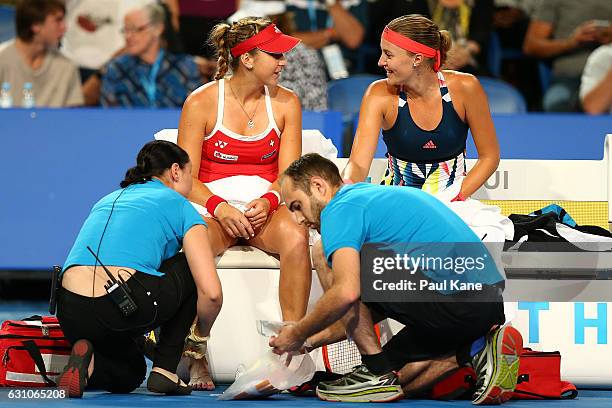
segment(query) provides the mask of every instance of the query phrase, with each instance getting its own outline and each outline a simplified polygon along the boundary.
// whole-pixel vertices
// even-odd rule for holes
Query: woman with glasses
[[[244,17],[231,25],[219,23],[211,33],[210,42],[215,45],[219,56],[216,80],[200,88],[190,95],[184,105],[179,126],[178,143],[189,155],[193,164],[194,186],[189,198],[200,210],[209,227],[208,231],[213,252],[216,256],[237,243],[247,244],[280,256],[280,275],[279,294],[282,318],[287,321],[299,320],[305,313],[310,290],[311,270],[307,228],[297,225],[287,208],[280,203],[278,176],[301,155],[301,111],[299,99],[293,92],[278,85],[280,75],[286,63],[283,55],[298,44],[298,39],[285,35],[266,18]]]
[[[102,77],[101,96],[101,104],[106,107],[118,106],[125,107],[173,108],[181,107],[187,95],[202,83],[198,68],[192,56],[172,53],[165,47],[163,38],[165,15],[163,8],[157,4],[151,4],[127,13],[124,19],[123,33],[126,41],[126,54],[112,60],[108,65]]]

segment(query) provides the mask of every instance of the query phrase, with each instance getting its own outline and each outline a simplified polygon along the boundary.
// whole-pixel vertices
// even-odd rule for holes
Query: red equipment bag
[[[64,335],[56,317],[52,316],[33,316],[20,321],[14,320],[6,320],[0,328],[0,386],[7,387],[41,387],[56,386],[55,381],[67,363],[71,350],[71,346]]]
[[[577,390],[574,384],[561,380],[560,375],[561,354],[557,351],[551,352],[546,352],[534,351],[528,348],[523,348],[520,359],[519,375],[516,388],[513,394],[513,399],[574,399],[578,394]]]
[[[476,375],[472,367],[460,367],[444,375],[434,384],[430,394],[428,397],[437,400],[447,400],[470,399],[475,390],[476,380]]]
[[[464,400],[471,399],[475,391],[476,379],[476,375],[472,367],[466,366],[462,366],[445,373],[436,380],[433,385],[422,391],[410,396],[409,398],[443,400]]]

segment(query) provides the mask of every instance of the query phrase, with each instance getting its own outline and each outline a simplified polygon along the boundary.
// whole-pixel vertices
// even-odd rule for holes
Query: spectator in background
[[[522,49],[524,39],[531,17],[538,5],[543,0],[494,0],[495,10],[493,16],[493,24],[500,38],[500,41],[503,48]]]
[[[523,49],[526,54],[543,59],[553,58],[553,75],[551,84],[544,96],[543,107],[545,111],[579,111],[579,100],[578,93],[581,75],[587,59],[591,51],[599,45],[604,44],[610,41],[610,27],[609,23],[612,18],[612,2],[597,0],[548,0],[541,3],[537,9],[528,28]]]
[[[111,60],[102,78],[101,102],[103,106],[143,107],[166,108],[181,107],[187,96],[202,83],[197,66],[191,56],[171,53],[162,46],[162,34],[164,30],[164,11],[158,4],[151,4],[142,8],[136,9],[125,15],[123,29],[127,46],[127,54]]]
[[[429,2],[431,19],[440,29],[449,31],[453,40],[453,47],[450,52],[448,61],[445,67],[449,69],[453,69],[474,74],[488,74],[486,63],[486,51],[492,29],[493,13],[493,0],[431,0]]]
[[[524,40],[531,18],[539,4],[543,0],[494,0],[495,9],[493,17],[493,25],[501,48],[494,51],[500,54],[493,57],[500,60],[493,62],[501,64],[497,68],[502,79],[512,84],[522,93],[526,100],[530,111],[542,111],[541,104],[543,92],[542,87],[534,86],[533,79],[539,76],[538,59],[525,56],[522,51]]]
[[[203,77],[208,81],[212,79],[216,70],[217,64],[214,47],[206,42],[212,29],[216,24],[224,21],[237,11],[239,0],[167,0],[170,3],[174,3],[177,5],[169,7],[178,9],[179,18],[178,19],[180,34],[187,53],[197,56],[196,61]],[[257,13],[253,15],[261,15]]]
[[[110,60],[126,53],[125,38],[121,31],[125,14],[133,9],[155,3],[160,4],[165,10],[166,22],[163,37],[167,50],[174,53],[184,52],[177,30],[173,26],[174,20],[178,25],[178,10],[173,11],[174,0],[104,0],[68,0],[66,4],[66,18],[68,25],[67,31],[62,42],[61,52],[79,66],[81,78],[83,82],[83,91],[86,105],[95,106],[100,104],[101,70]]]
[[[327,92],[327,78],[325,68],[325,64],[321,56],[316,50],[301,43],[299,43],[295,48],[286,54],[287,64],[281,73],[280,84],[281,85],[295,92],[299,98],[303,110],[316,111],[325,111],[328,109]],[[279,27],[284,32],[290,35],[294,35],[292,17],[286,13],[270,17]]]
[[[595,50],[589,57],[587,61],[581,78],[580,97],[584,111],[590,114],[598,114],[607,113],[612,114],[612,44],[608,43]]]
[[[23,86],[30,82],[34,96],[34,106],[53,107],[76,106],[83,104],[83,98],[78,70],[71,62],[57,51],[59,43],[66,30],[64,2],[58,0],[22,0],[17,3],[15,14],[17,38],[0,44],[0,83],[10,83],[13,106],[23,106]]]
[[[343,56],[348,60],[353,68],[356,64],[359,57],[356,50],[362,45],[368,25],[368,6],[365,0],[286,0],[287,11],[294,13],[296,28],[295,36],[301,39],[305,45],[315,49],[321,49],[331,44],[341,44]]]

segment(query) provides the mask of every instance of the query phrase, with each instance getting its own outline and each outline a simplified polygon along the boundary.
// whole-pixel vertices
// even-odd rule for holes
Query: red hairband
[[[437,73],[440,69],[441,61],[440,51],[413,40],[403,35],[392,30],[387,25],[382,34],[382,38],[404,49],[413,53],[420,53],[429,58],[435,58],[435,62],[433,68]]]

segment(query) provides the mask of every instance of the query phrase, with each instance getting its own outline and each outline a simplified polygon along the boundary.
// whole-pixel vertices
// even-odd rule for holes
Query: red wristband
[[[227,203],[227,201],[221,197],[216,195],[212,195],[207,201],[205,206],[208,212],[211,217],[215,218],[215,211],[219,204],[223,203]]]
[[[460,201],[464,201],[466,200],[464,196],[463,196],[461,192],[459,192],[456,197],[451,200],[451,202]]]
[[[269,191],[260,197],[268,200],[270,204],[270,208],[268,213],[270,214],[278,208],[279,204],[279,198],[275,192]]]

